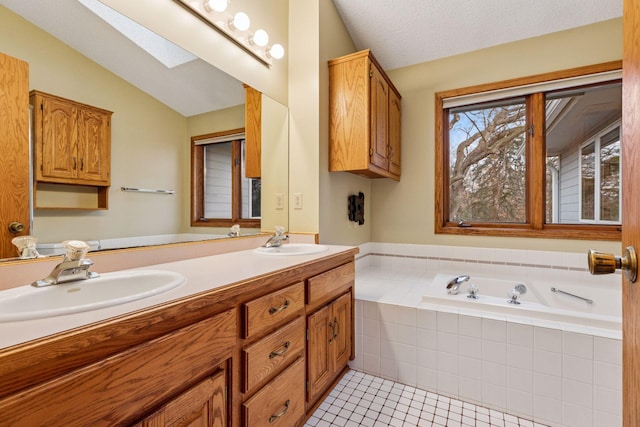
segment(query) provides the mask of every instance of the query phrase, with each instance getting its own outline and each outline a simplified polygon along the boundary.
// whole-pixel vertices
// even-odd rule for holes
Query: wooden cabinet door
[[[351,325],[352,318],[351,313],[351,293],[347,293],[308,317],[307,373],[308,387],[307,399],[311,402],[326,389],[337,373],[345,367],[351,355],[352,330]]]
[[[388,84],[380,72],[375,66],[371,65],[371,107],[371,129],[370,133],[371,137],[371,155],[370,162],[374,165],[382,169],[387,170],[389,166],[388,159],[388,97],[389,89]]]
[[[331,304],[331,311],[330,332],[333,332],[332,341],[330,345],[330,350],[331,372],[336,373],[345,367],[351,355],[351,293],[346,293]]]
[[[399,177],[401,173],[401,100],[395,91],[389,89],[389,171],[390,173]]]
[[[52,98],[44,97],[36,108],[40,108],[42,113],[41,129],[42,137],[37,151],[41,153],[40,176],[48,178],[71,179],[76,178],[78,165],[77,146],[76,108],[71,104]]]
[[[110,115],[99,111],[86,108],[82,108],[78,110],[77,122],[78,130],[78,154],[79,163],[77,176],[81,179],[105,183],[109,183],[110,167]]]
[[[133,427],[225,427],[227,423],[227,404],[225,394],[225,370],[220,370],[217,374],[208,378],[185,392],[139,423]]]
[[[262,93],[245,84],[245,176],[248,178],[261,178],[261,141],[262,119]]]
[[[307,317],[307,331],[308,335],[307,350],[307,401],[313,401],[319,393],[321,393],[328,384],[331,378],[330,345],[329,341],[333,335],[332,331],[329,327],[331,312],[331,306],[326,306]]]

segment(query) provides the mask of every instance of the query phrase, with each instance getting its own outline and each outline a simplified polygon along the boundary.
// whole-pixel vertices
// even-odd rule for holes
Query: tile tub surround
[[[588,327],[583,330],[521,319],[508,322],[504,316],[480,314],[462,309],[439,311],[437,306],[421,303],[420,286],[440,271],[448,271],[535,282],[560,278],[565,283],[580,282],[586,287],[619,286],[620,275],[591,277],[584,266],[586,256],[579,254],[540,253],[512,250],[508,251],[472,249],[483,262],[454,257],[448,248],[416,245],[392,245],[369,243],[360,247],[361,253],[356,264],[356,359],[352,363],[353,368],[374,375],[553,426],[620,426],[621,422],[621,338],[619,333],[591,334]],[[506,257],[503,261],[490,260],[497,252]],[[512,262],[508,259],[527,259],[529,263]],[[553,264],[544,263],[546,257],[552,257]],[[470,248],[454,248],[459,254]]]

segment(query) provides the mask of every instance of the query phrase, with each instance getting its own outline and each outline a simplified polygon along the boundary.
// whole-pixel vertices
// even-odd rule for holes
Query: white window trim
[[[600,141],[602,136],[616,128],[620,128],[620,143],[622,138],[621,120],[618,120],[613,123],[602,130],[579,145],[578,164],[578,171],[579,175],[578,184],[578,211],[580,216],[579,223],[590,224],[617,225],[621,224],[622,202],[622,197],[619,197],[619,217],[617,221],[600,220],[600,191],[599,193],[601,176],[600,167]],[[593,142],[594,144],[595,163],[594,192],[594,219],[582,219],[582,149]],[[619,191],[621,196],[623,183],[622,180],[622,162],[620,165],[620,182]]]

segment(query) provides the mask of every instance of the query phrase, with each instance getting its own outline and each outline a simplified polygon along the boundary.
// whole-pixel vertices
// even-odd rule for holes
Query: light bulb
[[[270,56],[276,59],[281,59],[284,55],[284,49],[282,45],[278,44],[274,44],[269,50],[269,52],[268,52]]]
[[[205,10],[210,11],[212,10],[218,12],[224,12],[226,9],[228,5],[228,0],[206,0],[204,3]]]
[[[258,46],[266,46],[269,40],[269,38],[268,34],[265,30],[259,29],[253,34],[253,35],[250,39],[251,42]]]
[[[239,12],[237,13],[236,13],[233,19],[233,27],[239,31],[243,31],[247,30],[250,26],[250,20],[247,14],[243,12]]]

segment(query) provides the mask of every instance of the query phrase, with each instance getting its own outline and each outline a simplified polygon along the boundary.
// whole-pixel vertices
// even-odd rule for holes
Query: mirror
[[[190,136],[244,126],[244,89],[239,81],[186,52],[179,65],[164,65],[83,6],[89,0],[39,1],[0,0],[0,52],[29,62],[30,88],[112,111],[111,132],[111,184],[107,209],[35,209],[32,233],[41,243],[58,242],[72,238],[90,241],[120,240],[111,247],[126,246],[125,240],[140,236],[183,235],[200,238],[202,234],[227,237],[228,228],[190,227]],[[288,111],[286,107],[263,95],[262,164],[263,199],[261,229],[270,230],[277,224],[287,227],[287,207],[276,209],[274,194],[288,192]],[[40,186],[36,195],[38,204],[49,204],[52,198],[81,207],[91,202],[92,195],[50,185]],[[60,38],[73,37],[72,30],[84,31],[92,36],[73,45],[68,41],[63,42],[49,34],[60,30]],[[174,190],[173,195],[121,191],[121,187]],[[111,72],[99,63],[117,63]],[[152,72],[140,64],[144,61],[153,65]],[[240,231],[258,233],[259,229]],[[134,240],[133,246],[144,244]]]

